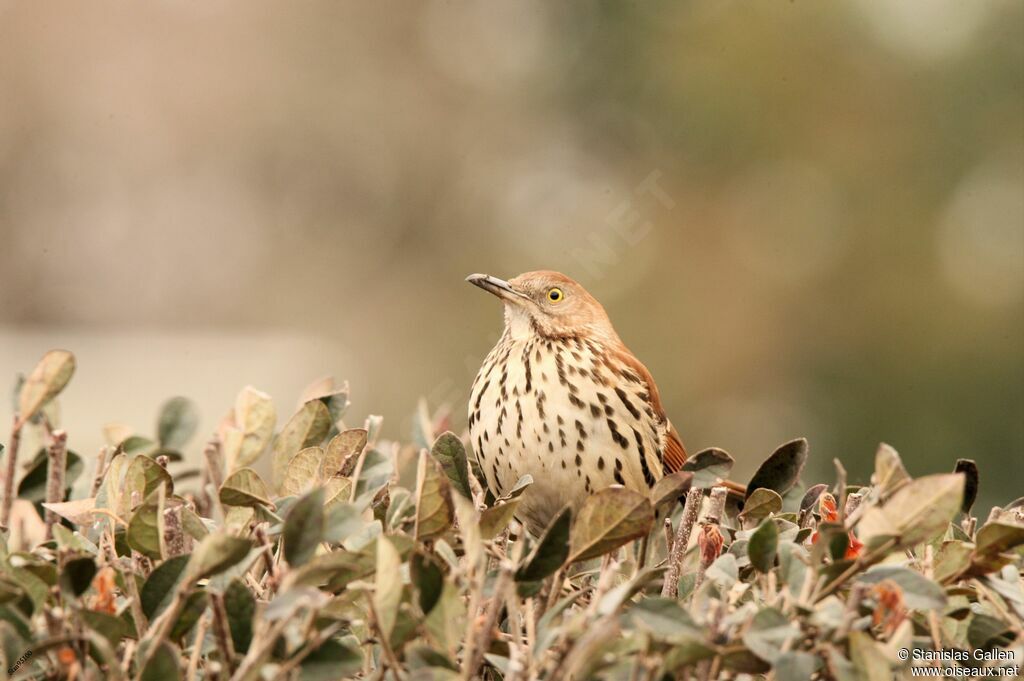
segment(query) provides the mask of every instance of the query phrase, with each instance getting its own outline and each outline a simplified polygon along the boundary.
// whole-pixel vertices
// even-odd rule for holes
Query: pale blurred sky
[[[556,7],[539,2],[79,3],[0,2],[0,382],[28,371],[48,347],[67,347],[79,357],[79,370],[62,403],[73,447],[90,456],[101,443],[101,424],[118,420],[149,433],[161,400],[179,393],[199,402],[208,432],[246,383],[269,392],[287,414],[304,385],[326,373],[352,382],[354,419],[383,412],[390,435],[405,436],[418,396],[451,400],[459,418],[474,370],[500,329],[500,308],[461,280],[472,271],[508,276],[536,268],[560,269],[580,280],[606,305],[622,337],[651,368],[691,451],[716,444],[732,452],[747,472],[780,441],[809,436],[816,476],[830,475],[834,455],[865,481],[876,442],[889,441],[903,453],[914,474],[950,469],[958,456],[974,457],[991,476],[982,498],[993,503],[1021,493],[1007,472],[1024,473],[1024,5],[1012,2],[667,3]]]

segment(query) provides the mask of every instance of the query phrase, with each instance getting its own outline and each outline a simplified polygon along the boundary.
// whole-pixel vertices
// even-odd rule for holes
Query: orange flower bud
[[[719,526],[715,523],[708,523],[703,526],[701,533],[698,538],[698,544],[701,557],[701,561],[704,566],[710,565],[720,554],[724,545],[724,538],[720,531]]]
[[[819,514],[823,522],[834,522],[838,521],[837,503],[834,496],[827,492],[819,495]]]

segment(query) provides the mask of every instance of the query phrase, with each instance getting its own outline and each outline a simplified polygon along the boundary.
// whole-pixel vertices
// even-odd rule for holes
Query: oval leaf
[[[228,452],[227,460],[228,470],[251,464],[264,452],[271,439],[276,421],[276,411],[269,396],[248,385],[237,397],[234,412],[234,423],[239,435],[239,439]]]
[[[438,462],[423,449],[420,454],[417,477],[415,529],[414,534],[415,538],[421,541],[434,538],[444,533],[452,524],[454,517],[454,506],[452,501],[449,482]]]
[[[229,506],[245,506],[254,507],[262,505],[271,508],[275,507],[269,499],[269,491],[265,483],[256,471],[249,468],[240,468],[229,475],[222,485],[219,492],[219,498],[222,503]]]
[[[773,490],[765,488],[758,488],[749,496],[744,505],[744,509],[740,516],[741,520],[749,521],[749,527],[772,514],[781,512],[783,504],[782,497]]]
[[[178,450],[182,449],[192,437],[198,425],[199,419],[198,409],[192,401],[187,398],[178,396],[170,399],[162,405],[158,418],[157,429],[157,438],[161,447]]]
[[[979,486],[979,472],[975,461],[961,458],[957,460],[954,472],[963,474],[965,478],[965,483],[962,507],[962,513],[969,514],[977,497]]]
[[[748,543],[747,550],[751,565],[761,573],[767,573],[771,571],[774,565],[778,548],[779,534],[777,525],[772,519],[766,519],[751,536]]]
[[[304,448],[292,457],[283,473],[283,478],[280,485],[281,494],[288,496],[297,496],[305,493],[318,483],[318,474],[324,455],[323,450],[317,446]]]
[[[328,408],[319,400],[313,400],[303,404],[282,429],[275,440],[273,448],[272,471],[273,479],[283,487],[287,474],[285,469],[290,466],[291,459],[300,451],[320,444],[331,429],[331,420]],[[320,458],[318,461],[313,480],[319,471]],[[284,494],[294,493],[281,489]]]
[[[694,476],[692,472],[680,470],[664,476],[656,482],[649,492],[649,497],[654,508],[658,509],[665,505],[671,508],[671,504],[680,500],[692,486]]]
[[[654,521],[654,510],[646,496],[624,488],[606,488],[586,498],[573,524],[571,534],[570,563],[600,556],[650,532]]]
[[[780,495],[784,495],[791,489],[798,479],[806,461],[808,446],[807,439],[799,438],[782,445],[765,460],[757,470],[747,486],[746,498],[748,501],[756,489],[765,488],[773,490]]]
[[[566,506],[555,515],[532,551],[515,573],[515,581],[520,582],[537,582],[552,574],[564,564],[569,554],[570,529],[572,522],[572,507]]]
[[[289,564],[294,567],[304,564],[314,555],[318,546],[323,539],[325,525],[324,504],[324,488],[318,488],[293,504],[286,517],[283,531],[284,555]]]
[[[351,475],[351,470],[344,470],[347,461],[354,469],[354,462],[367,443],[367,430],[363,428],[346,429],[331,439],[326,448],[320,471],[321,479],[325,480],[337,475]]]
[[[229,568],[243,560],[248,554],[252,546],[250,540],[222,533],[208,534],[197,546],[191,556],[187,567],[186,574],[188,581],[193,583],[198,580],[217,574]]]
[[[883,505],[870,507],[865,513],[859,525],[859,538],[865,544],[871,546],[873,538],[896,537],[900,546],[910,546],[929,539],[945,531],[948,524],[960,510],[963,496],[964,476],[955,473],[926,476],[913,481],[901,487]]]
[[[466,450],[460,439],[451,432],[444,432],[436,439],[431,449],[431,454],[441,465],[453,488],[466,498],[471,500],[472,496],[469,478],[469,470]]]
[[[45,405],[63,390],[72,377],[76,367],[76,361],[73,354],[65,350],[51,350],[45,354],[21,386],[18,402],[18,417],[21,422],[28,422]]]
[[[734,464],[734,458],[722,449],[710,448],[701,451],[686,460],[680,470],[694,473],[691,487],[704,489],[713,487],[727,478]]]

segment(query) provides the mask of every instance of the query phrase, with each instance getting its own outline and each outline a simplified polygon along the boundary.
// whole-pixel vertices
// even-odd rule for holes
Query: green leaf
[[[356,484],[356,500],[361,504],[367,504],[388,482],[394,469],[392,457],[386,455],[375,449],[371,449],[363,454],[363,466]]]
[[[754,615],[749,626],[742,636],[743,641],[747,648],[761,659],[771,663],[776,662],[788,640],[800,633],[800,629],[785,615],[780,611],[774,608],[768,607],[760,610]]]
[[[264,452],[271,439],[276,421],[276,411],[269,396],[248,385],[237,396],[234,411],[234,435],[225,441],[225,461],[227,470],[231,471],[236,468],[250,465]]]
[[[171,475],[153,459],[144,455],[135,455],[130,461],[125,474],[124,487],[125,493],[130,496],[132,492],[138,491],[142,499],[145,499],[155,492],[161,485],[166,485],[168,495],[173,491],[173,481]]]
[[[340,428],[341,420],[350,403],[348,383],[346,381],[343,387],[328,394],[320,396],[316,398],[324,403],[327,407],[333,424]]]
[[[960,540],[944,541],[935,557],[934,570],[934,577],[936,581],[943,583],[963,573],[969,566],[971,562],[971,557],[975,547],[972,543]]]
[[[375,590],[373,596],[373,600],[378,619],[378,625],[383,635],[389,638],[394,630],[402,597],[401,558],[394,544],[386,537],[380,537],[377,542]]]
[[[334,681],[341,678],[351,678],[362,669],[363,661],[363,655],[355,644],[349,644],[337,639],[328,639],[302,661],[300,668],[299,681]]]
[[[239,653],[244,655],[248,650],[253,637],[253,620],[256,609],[255,599],[251,591],[241,580],[236,578],[231,580],[224,594],[224,605],[235,650]]]
[[[364,522],[361,517],[360,512],[355,506],[346,502],[340,502],[332,505],[328,503],[325,507],[325,520],[324,541],[334,544],[339,544],[358,532],[364,527]]]
[[[780,496],[785,494],[791,489],[798,479],[806,461],[808,446],[806,439],[800,438],[782,445],[763,462],[747,485],[746,500],[758,489],[765,488],[776,491]]]
[[[694,473],[692,488],[711,488],[727,478],[734,464],[734,459],[726,451],[716,448],[709,448],[701,451],[686,460],[680,470]]]
[[[160,644],[141,672],[140,681],[181,681],[180,671],[183,666],[174,647],[165,642]]]
[[[35,503],[45,502],[48,477],[48,452],[46,448],[40,448],[29,465],[29,469],[19,483],[17,489],[17,497]],[[66,497],[84,469],[84,465],[80,457],[74,452],[69,450],[66,454],[65,477]]]
[[[114,647],[120,644],[121,640],[130,634],[129,626],[124,619],[107,613],[85,609],[78,610],[85,625],[105,638]]]
[[[66,560],[58,578],[61,589],[66,597],[76,598],[85,592],[89,587],[97,571],[95,562],[92,557],[80,556]]]
[[[418,552],[413,554],[410,563],[410,579],[417,592],[420,609],[425,615],[430,613],[440,598],[444,583],[444,575],[441,563],[432,555]]]
[[[466,605],[454,583],[449,581],[444,584],[441,596],[436,605],[426,618],[424,623],[426,628],[433,640],[437,641],[442,650],[452,655],[461,641],[466,629]]]
[[[194,434],[198,425],[199,417],[198,409],[192,401],[187,398],[178,396],[171,398],[163,404],[160,410],[157,426],[157,439],[161,447],[179,450],[185,446]]]
[[[310,559],[323,539],[325,523],[324,508],[324,488],[317,488],[292,505],[286,517],[283,531],[284,555],[289,564],[294,567],[301,565]]]
[[[899,546],[911,546],[930,539],[944,532],[948,524],[960,510],[963,496],[964,478],[961,474],[942,474],[923,477],[904,485],[880,506],[871,506],[864,514],[858,527],[859,538],[866,546],[872,546],[874,541],[889,537],[897,537]]]
[[[691,487],[695,475],[688,471],[676,471],[659,479],[651,489],[648,495],[652,505],[656,510],[664,506],[671,508],[673,504],[679,501]]]
[[[801,499],[799,511],[804,512],[816,508],[818,500],[822,493],[827,492],[828,485],[823,483],[819,483],[808,488]]]
[[[515,573],[515,582],[537,582],[552,574],[564,564],[568,556],[570,548],[569,541],[572,522],[572,511],[570,506],[565,506],[554,516],[529,555]]]
[[[993,555],[1014,549],[1024,543],[1024,526],[997,521],[987,523],[979,529],[976,538],[976,555]]]
[[[759,488],[749,495],[739,516],[741,520],[751,524],[743,526],[749,527],[774,513],[781,512],[783,504],[782,497],[773,490],[765,488]]]
[[[981,613],[976,613],[972,618],[967,631],[967,639],[973,649],[990,650],[995,647],[1007,647],[1013,642],[1014,632],[1009,625],[997,618]]]
[[[436,459],[430,457],[425,449],[420,452],[417,475],[416,510],[414,537],[420,541],[431,539],[441,535],[451,526],[454,518],[454,508],[448,479],[442,471]]]
[[[256,471],[250,468],[239,468],[229,475],[224,481],[219,492],[219,498],[222,503],[229,506],[243,506],[254,507],[262,505],[271,508],[275,507],[270,500],[270,493],[265,483]]]
[[[188,594],[187,598],[172,627],[169,635],[172,640],[180,639],[183,636],[193,627],[205,610],[207,605],[207,594],[205,590],[197,589]]]
[[[650,532],[654,521],[654,510],[646,496],[624,488],[613,487],[598,491],[585,499],[573,524],[571,534],[569,562],[576,562],[603,555],[633,540],[646,535]]]
[[[186,579],[191,582],[220,573],[241,561],[247,556],[252,545],[249,540],[222,533],[211,533],[199,542],[192,554],[186,570]]]
[[[444,432],[436,439],[431,449],[431,454],[441,465],[453,488],[468,499],[472,499],[467,455],[465,447],[459,438],[451,432]]]
[[[680,637],[700,638],[703,634],[700,628],[689,613],[677,600],[663,597],[647,597],[634,604],[628,611],[628,619],[640,626],[659,639],[673,639]]]
[[[737,583],[739,579],[739,570],[736,556],[731,553],[726,553],[719,556],[707,569],[705,574],[707,579],[717,585],[720,589],[727,590]]]
[[[520,499],[513,499],[506,502],[498,502],[493,506],[485,509],[480,513],[479,526],[481,538],[485,540],[492,539],[506,528],[513,518]]]
[[[326,480],[341,473],[346,461],[354,461],[365,447],[367,442],[367,430],[362,428],[353,428],[341,432],[330,440],[326,448],[320,471],[321,479]],[[343,474],[348,475],[348,470]]]
[[[273,479],[283,488],[286,475],[286,468],[290,468],[293,457],[302,450],[319,445],[326,437],[332,425],[329,410],[322,401],[315,399],[304,403],[282,429],[275,440],[273,448]],[[315,482],[322,456],[315,461],[317,465],[310,480]],[[281,489],[284,494],[294,493]]]
[[[663,667],[667,672],[681,671],[684,667],[689,667],[701,661],[714,657],[717,650],[709,643],[699,638],[687,638],[673,646],[664,656]]]
[[[76,362],[73,354],[64,350],[51,350],[45,354],[21,386],[18,402],[18,417],[21,422],[26,422],[32,419],[39,410],[61,392],[70,380],[76,368]]]
[[[909,608],[917,610],[931,610],[944,608],[947,604],[945,590],[938,584],[918,572],[902,566],[877,565],[857,577],[857,581],[866,584],[876,584],[886,580],[890,580],[898,585],[902,591],[905,604]]]
[[[852,631],[849,635],[851,662],[859,673],[859,677],[865,681],[892,681],[892,673],[883,648],[866,633],[859,631]]]
[[[312,446],[301,450],[292,457],[283,471],[280,486],[280,494],[288,496],[304,494],[319,483],[318,475],[324,455],[323,450],[317,446]]]
[[[519,498],[534,482],[532,475],[527,474],[520,477],[512,487],[495,501],[510,501]]]
[[[769,573],[774,566],[778,548],[779,534],[777,525],[772,519],[765,519],[750,537],[747,548],[748,555],[752,566],[761,573]]]
[[[8,577],[18,585],[25,593],[31,602],[33,612],[40,612],[45,604],[50,592],[49,584],[28,569],[21,567],[8,567],[3,570]]]
[[[875,472],[873,478],[873,483],[878,490],[880,495],[883,499],[889,496],[912,479],[906,470],[899,455],[894,448],[882,442],[877,449],[875,459]]]
[[[151,620],[160,614],[172,601],[190,558],[187,554],[170,558],[160,563],[150,574],[140,590],[140,601],[144,614]]]
[[[159,492],[154,492],[135,510],[131,517],[126,533],[126,540],[129,546],[149,557],[157,560],[161,558],[161,544],[159,514]]]
[[[774,666],[775,677],[776,681],[805,681],[812,678],[819,665],[819,658],[811,653],[786,651],[776,658]]]
[[[122,441],[119,446],[124,453],[130,455],[143,455],[152,457],[158,449],[158,443],[149,438],[137,435],[131,435]]]

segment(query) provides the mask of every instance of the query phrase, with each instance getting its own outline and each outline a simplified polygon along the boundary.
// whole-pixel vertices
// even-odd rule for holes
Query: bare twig
[[[218,491],[223,483],[223,464],[220,443],[216,436],[209,441],[204,449],[204,455],[207,465],[207,471],[213,484]]]
[[[187,553],[190,547],[191,539],[183,530],[182,521],[182,508],[179,504],[164,510],[164,538],[167,550],[166,559]]]
[[[401,666],[388,638],[380,627],[380,622],[379,617],[372,596],[367,599],[370,624],[381,646],[382,654],[387,665],[392,670],[394,677],[400,681],[404,678]]]
[[[844,518],[848,518],[859,508],[863,501],[864,497],[862,492],[857,492],[849,495],[847,497],[844,514]]]
[[[46,502],[50,504],[62,502],[64,498],[66,460],[67,456],[67,433],[61,429],[52,433],[52,441],[48,450],[48,466],[46,496]],[[46,509],[45,514],[45,537],[47,541],[53,538],[53,525],[59,522],[59,516],[53,511]]]
[[[0,509],[0,528],[9,529],[9,520],[15,492],[14,483],[17,471],[17,459],[20,441],[22,423],[15,413],[6,459],[6,467],[4,477],[4,489],[2,505]]]
[[[212,622],[215,642],[223,660],[223,662],[229,673],[236,668],[235,660],[236,654],[230,632],[223,595],[214,591],[208,593],[213,617]]]
[[[196,627],[195,642],[189,660],[186,671],[186,681],[195,681],[197,677],[199,662],[201,658],[203,643],[212,618],[212,613],[208,612],[201,617]]]
[[[107,456],[110,449],[106,446],[102,446],[97,456],[94,476],[90,488],[90,497],[95,497],[98,493],[106,471]]]
[[[501,566],[492,597],[487,607],[486,614],[482,621],[482,625],[477,633],[477,638],[469,664],[463,669],[464,677],[469,680],[475,677],[484,659],[485,654],[489,648],[493,632],[504,604],[505,593],[512,582],[514,567],[510,561],[504,561]]]
[[[712,489],[709,495],[709,502],[705,518],[705,523],[713,523],[720,524],[724,511],[725,505],[729,491],[728,488],[719,486]]]
[[[235,672],[231,677],[231,681],[240,681],[251,678],[262,665],[272,652],[275,643],[291,620],[290,618],[282,618],[277,620],[256,639],[251,644],[247,653]]]
[[[682,564],[688,545],[691,533],[698,516],[703,496],[703,489],[692,489],[687,492],[683,513],[675,535],[672,542],[672,546],[668,561],[668,569],[665,576],[661,596],[669,598],[676,598],[678,594],[678,584],[682,568]]]

